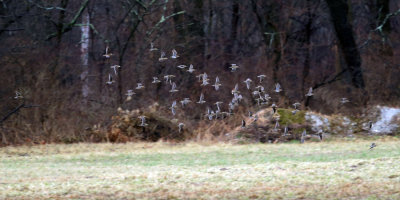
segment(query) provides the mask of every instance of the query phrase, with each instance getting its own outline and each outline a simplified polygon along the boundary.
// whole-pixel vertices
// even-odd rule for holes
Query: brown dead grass
[[[234,145],[223,143],[210,143],[202,144],[194,143],[178,144],[166,143],[88,144],[26,146],[0,148],[0,199],[400,199],[400,179],[399,154],[400,146],[396,138],[376,139],[378,146],[374,151],[365,151],[370,141],[361,140],[353,141],[337,141],[304,144]],[[352,158],[352,154],[360,152],[360,158]],[[328,157],[333,159],[328,161],[322,157]]]

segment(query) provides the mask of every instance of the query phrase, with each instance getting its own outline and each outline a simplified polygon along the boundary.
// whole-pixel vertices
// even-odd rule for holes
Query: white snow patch
[[[329,127],[329,120],[325,117],[320,116],[312,113],[306,113],[306,117],[305,115],[306,120],[311,122],[312,126],[312,130],[316,132],[323,131],[323,129]]]
[[[397,124],[395,118],[400,119],[400,108],[396,108],[384,106],[377,106],[377,108],[380,112],[380,115],[378,119],[375,123],[373,123],[371,131],[375,133],[389,133],[395,130],[395,129],[399,127],[399,124]]]

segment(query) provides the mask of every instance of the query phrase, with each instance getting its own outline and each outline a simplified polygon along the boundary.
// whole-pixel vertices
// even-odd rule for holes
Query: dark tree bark
[[[202,21],[197,19],[203,19],[203,8],[204,4],[203,0],[195,0],[194,3],[194,7],[193,16],[189,15],[189,21],[193,23],[194,24],[190,26],[189,25],[188,30],[191,34],[191,35],[196,36],[200,38],[204,38],[205,35],[203,27]],[[192,41],[192,46],[197,47],[194,51],[195,54],[199,55],[199,58],[204,58],[205,41],[201,40],[196,40],[198,41]],[[200,64],[202,65],[199,65],[199,70],[200,69],[204,68],[204,64]],[[178,11],[179,10],[175,11],[178,12]]]
[[[183,15],[174,15],[173,18],[175,29],[177,35],[175,40],[177,44],[182,43],[193,48],[191,53],[196,55],[196,59],[204,59],[205,55],[204,56],[206,46],[205,33],[204,27],[205,25],[202,20],[204,17],[204,11],[203,13],[204,4],[203,0],[193,0],[193,8],[192,12],[187,12]],[[182,2],[178,0],[173,1],[173,9],[174,13],[178,13],[185,10],[185,5],[181,3]],[[204,63],[198,65],[199,70],[204,68]],[[202,38],[200,39],[193,40],[193,38]]]
[[[239,4],[237,0],[234,0],[232,3],[232,10],[231,23],[230,38],[229,45],[227,45],[227,50],[228,54],[232,54],[234,49],[237,38],[237,31],[239,19]]]
[[[272,47],[273,49],[272,54],[270,50],[266,51],[268,57],[274,56],[274,65],[272,69],[273,71],[273,78],[274,82],[278,82],[278,74],[280,67],[280,63],[282,54],[280,46],[280,34],[276,35],[278,31],[276,27],[268,20],[269,18],[268,13],[265,14],[265,16],[258,12],[257,5],[257,0],[253,0],[251,1],[252,5],[252,9],[256,16],[256,18],[260,28],[266,48],[270,47],[271,45],[271,40],[273,40],[272,43]],[[269,66],[265,66],[266,69]],[[270,34],[265,34],[267,33],[272,33]]]
[[[364,88],[365,86],[363,75],[361,67],[361,60],[360,53],[356,44],[353,31],[352,30],[352,26],[349,21],[348,16],[349,11],[348,4],[347,0],[326,0],[327,3],[330,10],[330,15],[333,22],[334,28],[335,28],[337,37],[340,43],[340,47],[344,56],[347,66],[349,73],[350,71],[353,86],[357,88]]]
[[[3,22],[2,20],[2,24],[3,24],[0,29],[0,36],[5,32],[8,30],[9,30],[8,27],[19,21],[21,18],[28,14],[29,14],[30,10],[32,6],[30,5],[28,6],[27,6],[26,10],[23,14],[15,16],[11,19],[10,18],[7,22]],[[24,30],[22,29],[14,29],[17,30]]]
[[[310,43],[312,31],[313,16],[310,6],[312,5],[311,4],[310,0],[307,0],[307,22],[305,26],[305,44],[307,49],[306,52],[306,56],[303,71],[302,76],[303,74],[302,86],[301,88],[304,93],[306,90],[306,82],[309,74],[310,68],[310,52],[311,46],[310,48],[311,42]],[[306,108],[309,104],[309,102],[310,98],[308,97],[306,97],[305,104]]]

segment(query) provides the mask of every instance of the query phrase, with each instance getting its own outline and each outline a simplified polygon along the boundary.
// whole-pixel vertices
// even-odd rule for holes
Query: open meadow
[[[370,140],[360,140],[354,141],[342,139],[317,143],[263,144],[236,145],[219,143],[211,144],[186,143],[182,144],[158,143],[96,144],[57,144],[0,148],[0,199],[400,199],[400,141],[396,138],[382,138],[374,140],[378,146],[369,151]]]

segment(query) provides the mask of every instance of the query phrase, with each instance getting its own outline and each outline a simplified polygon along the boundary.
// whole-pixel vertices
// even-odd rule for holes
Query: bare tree
[[[86,8],[82,15],[81,37],[81,49],[80,47],[81,53],[82,73],[81,72],[82,88],[82,95],[84,104],[88,103],[87,102],[87,98],[89,94],[90,89],[89,86],[89,81],[88,77],[89,71],[89,56],[90,36],[90,18],[88,8]]]

